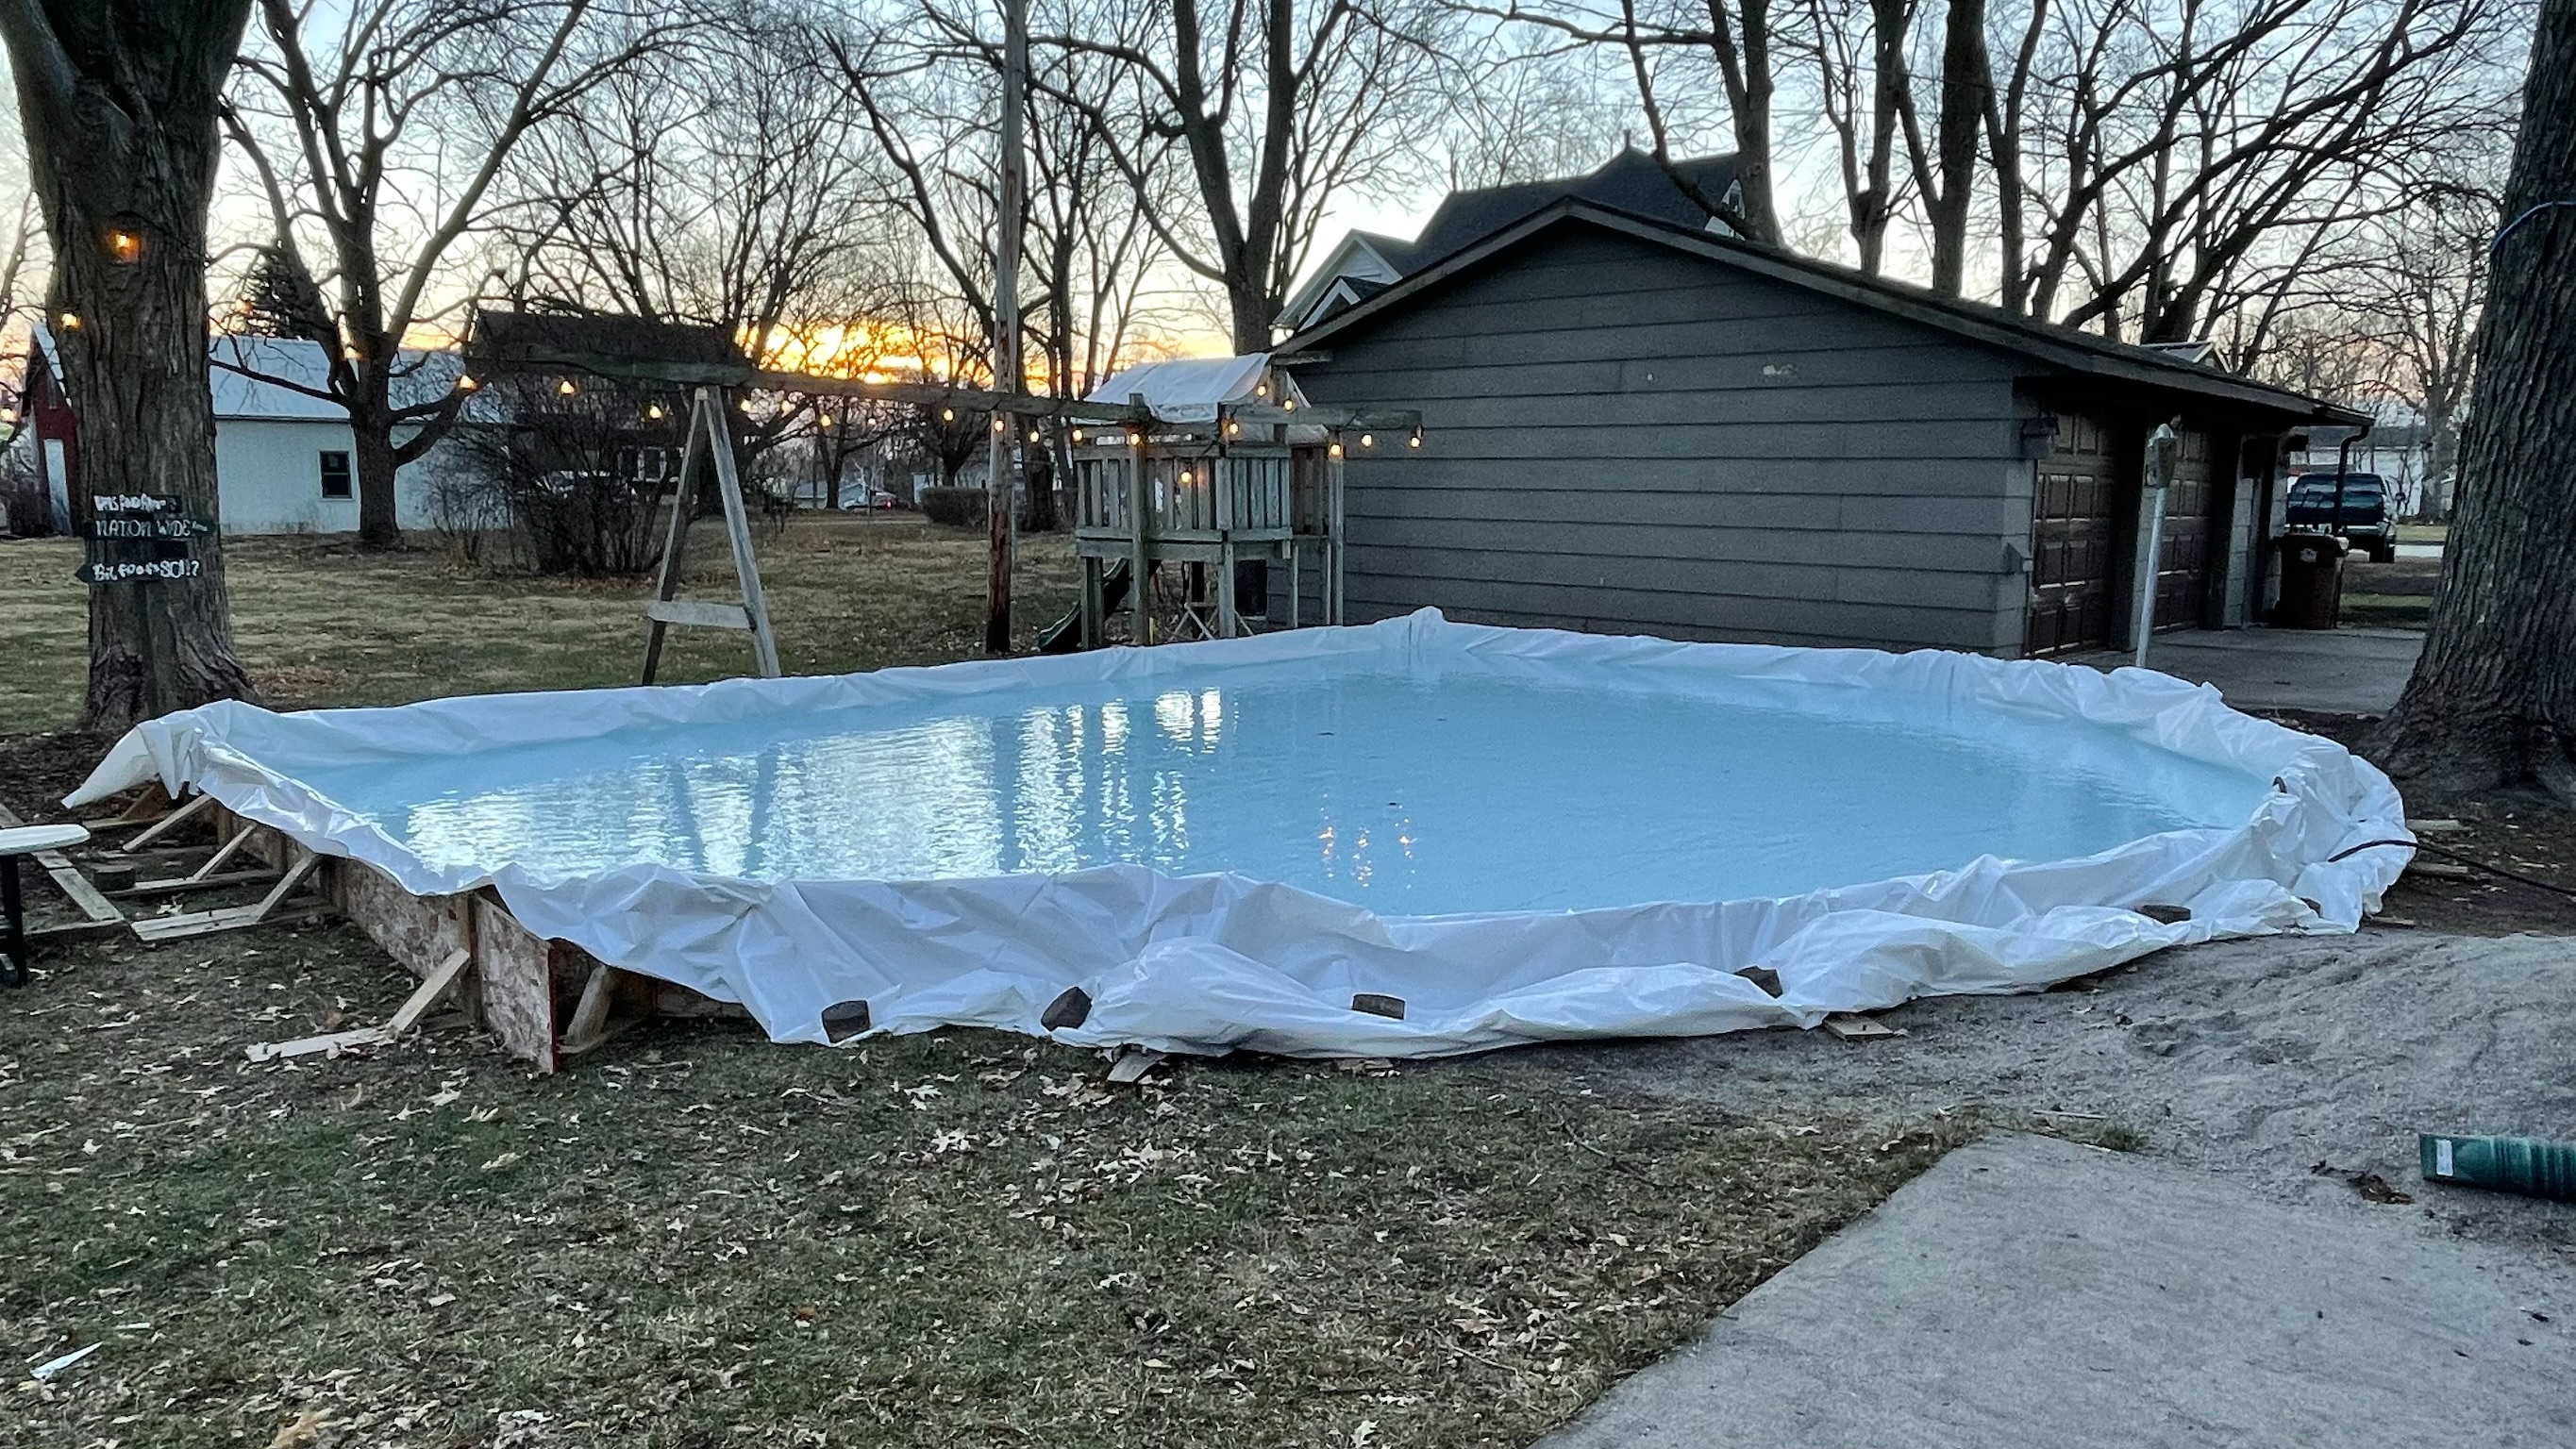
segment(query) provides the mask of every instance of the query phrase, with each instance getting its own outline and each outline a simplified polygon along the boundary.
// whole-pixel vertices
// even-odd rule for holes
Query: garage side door
[[[2174,479],[2168,490],[2166,518],[2159,551],[2158,588],[2155,624],[2156,632],[2201,627],[2206,606],[2214,487],[2212,483],[2209,435],[2200,431],[2182,432]]]
[[[2107,431],[2093,419],[2062,413],[2052,449],[2037,465],[2031,544],[2032,572],[2023,652],[2031,657],[2077,649],[2107,647],[2111,640],[2114,545],[2118,531],[2116,496]]]

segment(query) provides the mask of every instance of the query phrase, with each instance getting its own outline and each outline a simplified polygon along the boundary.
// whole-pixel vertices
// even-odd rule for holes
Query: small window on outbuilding
[[[347,451],[323,451],[319,454],[320,472],[320,495],[326,499],[348,499],[354,496],[350,455]]]

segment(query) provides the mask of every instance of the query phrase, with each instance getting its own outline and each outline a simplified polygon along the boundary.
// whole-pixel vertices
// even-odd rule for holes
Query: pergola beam
[[[1158,432],[1219,433],[1227,419],[1250,425],[1309,425],[1333,429],[1372,428],[1407,432],[1421,425],[1417,411],[1323,406],[1283,409],[1265,405],[1223,408],[1219,422],[1161,419],[1144,407],[927,383],[866,380],[751,367],[566,353],[515,355],[485,365],[512,372],[572,372],[614,380],[693,388],[706,386],[838,397],[910,405],[1121,426],[1143,426]]]

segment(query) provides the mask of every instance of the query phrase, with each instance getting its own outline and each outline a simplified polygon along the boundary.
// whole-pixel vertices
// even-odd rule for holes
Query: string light
[[[112,261],[119,265],[131,265],[139,260],[143,247],[142,238],[138,232],[120,227],[110,229],[105,235],[106,248]]]
[[[1239,435],[1241,430],[1239,421],[1229,419],[1226,425],[1226,431],[1229,436]]]
[[[578,390],[575,383],[569,377],[559,380],[558,392],[561,396],[570,397],[577,395]]]
[[[1131,447],[1140,447],[1143,443],[1143,439],[1141,435],[1132,433],[1127,436],[1128,445]]]
[[[1407,447],[1419,450],[1423,445],[1423,437],[1418,427],[1408,436]]]
[[[1265,382],[1258,385],[1256,389],[1256,396],[1266,398],[1269,393],[1268,384]]]
[[[1178,476],[1178,481],[1183,485],[1189,485],[1193,480],[1193,473],[1187,469],[1182,469]]]
[[[477,390],[480,385],[479,381],[469,374],[464,374],[459,376],[455,385],[457,391],[461,392],[470,393]]]
[[[645,415],[648,420],[661,420],[665,415],[664,410],[657,402],[647,406]]]
[[[816,425],[819,429],[828,430],[832,425],[832,418],[827,414],[817,413]]]
[[[1329,456],[1340,459],[1344,454],[1344,447],[1337,438],[1329,447]]]
[[[1031,428],[1028,434],[1028,442],[1034,443],[1041,441],[1041,431],[1036,428]]]
[[[1071,431],[1070,440],[1076,444],[1081,444],[1084,440],[1084,434],[1083,430],[1076,428]]]
[[[1295,397],[1283,397],[1280,404],[1283,411],[1293,412],[1296,408],[1297,404]]]
[[[59,316],[58,321],[61,328],[66,331],[78,331],[82,325],[81,320],[77,314],[69,311],[63,311]]]
[[[1374,448],[1374,438],[1372,433],[1365,432],[1361,435],[1360,443],[1363,448]]]
[[[955,411],[951,408],[943,408],[940,415],[943,422],[953,422],[955,419]]]

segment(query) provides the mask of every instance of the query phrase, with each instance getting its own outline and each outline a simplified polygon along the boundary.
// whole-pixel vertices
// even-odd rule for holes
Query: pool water
[[[517,867],[542,884],[644,862],[739,878],[916,880],[1053,872],[1124,862],[1175,874],[1234,871],[1401,915],[1775,897],[1963,865],[1982,854],[2037,861],[2069,860],[2168,829],[2244,824],[2270,782],[2067,718],[1989,709],[1916,723],[1920,703],[1841,686],[1768,684],[1725,677],[1652,690],[1582,685],[1504,670],[1332,675],[1247,667],[1213,672],[1190,687],[1113,681],[675,727],[627,727],[579,741],[380,760],[298,772],[318,793],[373,821],[434,869]]]

